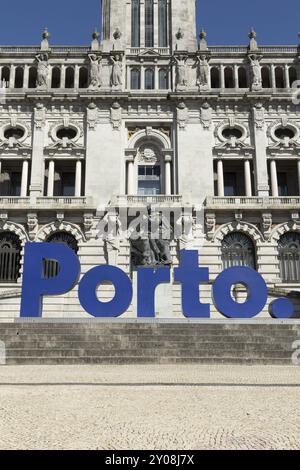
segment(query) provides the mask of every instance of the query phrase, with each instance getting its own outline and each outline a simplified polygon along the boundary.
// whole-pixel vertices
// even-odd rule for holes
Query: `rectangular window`
[[[237,189],[236,178],[236,174],[234,173],[224,173],[224,193],[226,197],[235,196],[237,195]]]
[[[278,173],[278,193],[280,197],[284,197],[289,195],[287,180],[287,174],[285,173]]]
[[[154,30],[153,32],[154,27],[153,22],[154,18],[153,11],[153,0],[145,0],[145,47],[153,47],[154,43]]]
[[[159,29],[158,34],[158,43],[159,47],[168,47],[168,11],[167,0],[159,0],[158,3],[158,25]]]
[[[140,47],[140,0],[132,0],[132,4],[131,23],[131,46],[134,47]]]
[[[159,165],[153,166],[144,166],[140,165],[138,171],[138,194],[148,196],[161,194],[161,169]]]
[[[18,173],[14,172],[12,173],[11,174],[11,184],[10,195],[13,196],[20,196],[21,192],[21,173]]]

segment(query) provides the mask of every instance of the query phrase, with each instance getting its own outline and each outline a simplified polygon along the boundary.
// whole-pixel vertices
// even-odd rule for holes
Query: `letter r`
[[[80,272],[80,265],[78,257],[70,248],[65,245],[57,243],[26,243],[25,248],[23,278],[21,308],[20,317],[37,317],[42,316],[42,300],[44,295],[60,295],[72,290],[78,280]],[[47,279],[43,277],[43,260],[53,260],[59,262],[59,272],[57,276]]]

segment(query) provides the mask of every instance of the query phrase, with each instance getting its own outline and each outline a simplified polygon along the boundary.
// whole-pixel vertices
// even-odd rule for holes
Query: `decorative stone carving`
[[[97,106],[95,103],[90,103],[87,109],[87,123],[89,128],[95,130],[96,125],[98,121],[99,114]]]
[[[177,119],[179,126],[180,129],[184,129],[186,125],[186,123],[188,119],[188,109],[185,104],[186,103],[182,102],[178,104],[177,109]]]
[[[146,217],[146,224],[148,227],[147,233],[142,233],[140,238],[136,239],[130,238],[132,262],[134,266],[156,266],[163,265],[167,266],[172,264],[172,261],[170,249],[170,239],[172,230],[167,220],[158,213],[152,212],[148,208],[148,214]],[[157,229],[155,233],[152,233],[153,227]]]
[[[208,57],[205,55],[200,55],[197,59],[197,84],[199,88],[200,91],[208,91],[210,87],[209,80],[209,70]]]
[[[41,48],[42,51],[48,51],[50,49],[49,44],[50,32],[49,34],[48,28],[45,28],[42,35]]]
[[[121,106],[118,102],[114,102],[110,110],[111,117],[111,121],[113,128],[119,130],[122,122],[122,110]]]
[[[89,88],[93,89],[100,88],[102,85],[102,57],[95,54],[89,54],[90,64],[90,83]]]
[[[177,230],[179,231],[180,235],[178,239],[179,243],[179,246],[180,250],[187,249],[193,249],[194,243],[194,220],[192,214],[182,214],[178,219],[176,222]]]
[[[36,213],[28,213],[27,216],[27,224],[29,236],[30,241],[34,241],[38,230],[38,217]]]
[[[118,55],[114,56],[116,57],[111,56],[110,58],[112,62],[113,66],[112,68],[111,85],[117,89],[122,89],[123,81],[123,61],[122,56]]]
[[[180,55],[177,58],[175,55],[174,59],[176,63],[176,82],[177,90],[185,90],[188,85],[188,72],[187,61],[187,57]]]
[[[109,265],[116,266],[118,261],[118,256],[120,249],[121,224],[120,218],[117,213],[114,212],[106,214],[105,218],[107,223],[108,230],[104,238],[105,244],[105,248],[107,257],[107,261]]]
[[[37,62],[38,60],[37,77],[37,88],[41,90],[47,90],[49,83],[48,85],[50,71],[50,67],[48,63],[48,56],[47,52],[42,54],[38,54],[36,57]]]
[[[263,129],[265,123],[264,108],[262,104],[263,103],[257,103],[253,109],[254,117],[254,122],[257,129]]]
[[[205,216],[205,222],[207,234],[207,236],[209,240],[213,239],[215,233],[216,223],[216,214],[214,213],[207,213]]]
[[[92,235],[93,219],[94,221],[93,214],[86,213],[83,217],[83,223],[85,235],[87,240],[91,239]]]
[[[257,35],[254,29],[252,28],[248,35],[249,39],[250,39],[249,48],[250,51],[257,51],[258,49],[258,45],[256,39]]]
[[[262,231],[266,239],[269,239],[272,229],[272,214],[270,213],[263,213],[262,216]]]
[[[152,148],[154,147],[146,146],[144,146],[139,150],[138,155],[138,161],[141,163],[152,164],[152,165],[156,164],[158,159],[156,149]]]
[[[92,35],[91,50],[94,51],[98,51],[99,49],[99,39],[100,35],[98,31],[95,29]]]
[[[200,113],[201,121],[202,124],[204,129],[210,129],[212,121],[212,109],[209,104],[208,102],[205,102],[200,109]]]
[[[200,41],[199,46],[199,50],[202,51],[206,51],[208,50],[206,38],[207,37],[207,33],[202,29],[199,34]]]
[[[38,102],[34,111],[34,121],[36,128],[40,128],[44,127],[46,118],[46,110],[43,104]]]
[[[262,81],[261,70],[260,61],[262,57],[257,54],[250,54],[249,57],[251,68],[251,87],[252,91],[260,91],[262,88]]]

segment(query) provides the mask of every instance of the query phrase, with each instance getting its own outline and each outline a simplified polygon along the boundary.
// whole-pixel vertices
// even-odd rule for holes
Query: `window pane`
[[[225,196],[231,197],[229,196],[235,196],[237,191],[236,190],[236,174],[234,173],[225,173],[224,176],[224,190]]]
[[[166,90],[169,88],[168,79],[168,71],[165,69],[161,69],[159,72],[159,89]]]
[[[153,181],[151,180],[146,180],[142,181],[139,181],[138,186],[138,194],[141,195],[157,195],[161,194],[161,190],[160,181],[158,180]]]
[[[145,0],[145,47],[153,47],[153,0]]]
[[[159,29],[159,38],[158,36],[159,47],[167,47],[168,45],[168,27],[167,6],[167,0],[159,0],[158,5],[158,15],[159,15],[158,19]]]
[[[140,1],[138,0],[132,0],[132,22],[131,29],[132,27],[131,39],[131,43],[132,47],[140,47]]]
[[[133,69],[131,72],[131,89],[136,90],[140,89],[140,71],[137,69]]]
[[[151,69],[147,69],[145,72],[145,88],[146,90],[150,90],[154,89],[154,71]]]
[[[287,174],[285,173],[278,173],[278,188],[279,196],[283,197],[289,195],[288,192],[287,178]]]
[[[65,196],[74,196],[75,192],[75,174],[73,173],[63,173],[62,176],[62,195]]]

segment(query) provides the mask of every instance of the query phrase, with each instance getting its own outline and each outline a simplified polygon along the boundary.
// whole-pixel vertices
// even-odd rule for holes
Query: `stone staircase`
[[[220,363],[237,364],[291,364],[294,341],[300,340],[300,320],[288,321],[266,320],[231,322],[226,320],[218,321],[145,321],[129,320],[99,321],[95,320],[67,321],[52,321],[42,320],[26,322],[20,320],[13,322],[0,322],[0,339],[2,347],[6,346],[6,364],[166,364],[183,363],[216,364]]]

